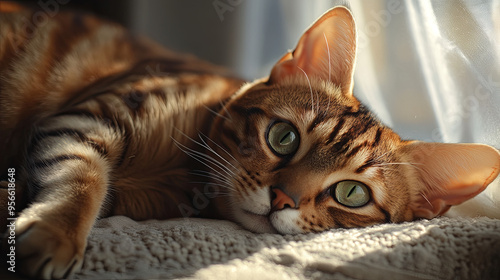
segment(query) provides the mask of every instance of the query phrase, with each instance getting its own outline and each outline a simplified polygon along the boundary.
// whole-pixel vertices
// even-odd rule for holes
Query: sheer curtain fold
[[[404,138],[438,142],[474,142],[488,144],[500,149],[500,0],[435,1],[425,0],[412,1],[394,0],[351,0],[350,4],[357,22],[358,34],[358,55],[355,73],[355,95],[376,113],[383,122],[390,126]],[[268,24],[275,24],[272,31],[282,33],[277,37],[269,36],[270,28],[267,24],[260,25],[261,32],[255,32],[253,40],[243,48],[257,47],[261,51],[251,52],[257,57],[246,57],[258,64],[254,72],[240,69],[248,79],[266,75],[274,62],[288,49],[293,48],[303,31],[319,16],[329,8],[337,5],[340,1],[318,0],[314,1],[278,1],[252,1],[253,5],[260,5],[267,15],[276,17]],[[451,214],[471,215],[493,213],[500,217],[500,178],[476,198],[458,207],[453,207]],[[258,14],[246,15],[252,18],[260,18]],[[272,54],[270,59],[261,53]]]
[[[383,96],[399,99],[398,103],[387,102],[382,110],[387,110],[395,130],[406,137],[423,140],[449,142],[480,142],[500,147],[500,134],[496,128],[500,115],[500,102],[498,44],[498,14],[494,9],[499,6],[497,1],[396,1],[387,0],[377,7],[367,2],[353,1],[356,14],[367,10],[390,13],[389,4],[399,2],[403,8],[399,14],[392,13],[385,27],[389,32],[370,38],[382,42],[387,48],[397,50],[391,55],[398,56],[399,51],[405,53],[397,60],[371,58],[360,57],[359,62],[364,64],[363,59],[372,59],[376,70],[369,74],[370,69],[357,69],[356,82],[362,90],[365,76],[375,76]],[[397,69],[395,62],[407,66],[401,71],[392,71]],[[387,70],[383,76],[391,76],[390,80],[380,76],[380,72]],[[379,110],[377,103],[370,103],[375,111]],[[361,32],[370,25],[360,25]],[[373,51],[373,43],[366,47]],[[413,100],[407,104],[404,99]],[[399,110],[399,106],[408,110]],[[413,119],[407,113],[414,114]],[[399,84],[395,89],[393,84]]]
[[[358,32],[358,56],[355,77],[355,95],[374,111],[384,123],[394,128],[403,138],[444,142],[481,142],[500,148],[500,131],[498,123],[500,119],[500,0],[438,1],[423,0],[417,1],[389,0],[351,0],[350,4],[357,22]],[[286,51],[294,47],[303,31],[319,16],[328,9],[345,1],[320,0],[314,1],[245,1],[241,7],[244,12],[243,23],[238,46],[243,57],[237,58],[239,71],[247,78],[255,78],[267,74],[274,63]],[[257,32],[246,32],[248,28]]]

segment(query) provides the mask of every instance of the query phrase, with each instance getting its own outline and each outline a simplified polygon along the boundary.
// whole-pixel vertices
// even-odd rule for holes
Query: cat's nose
[[[272,190],[273,194],[271,203],[272,209],[273,211],[281,210],[285,208],[295,208],[296,206],[296,202],[288,195],[285,192],[278,188],[272,188]]]

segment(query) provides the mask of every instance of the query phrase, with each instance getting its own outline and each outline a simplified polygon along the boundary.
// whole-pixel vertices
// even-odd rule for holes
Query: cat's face
[[[220,113],[221,117],[216,119],[211,134],[213,153],[218,162],[212,164],[212,183],[220,194],[214,199],[221,214],[256,232],[298,233],[319,231],[337,227],[361,227],[379,223],[408,221],[420,217],[431,218],[444,212],[452,205],[458,204],[482,191],[497,175],[500,163],[499,153],[484,145],[450,145],[404,141],[390,129],[379,122],[352,94],[352,75],[355,57],[355,29],[351,14],[343,8],[336,8],[329,11],[312,26],[301,39],[295,51],[284,56],[273,69],[269,78],[246,85],[234,96]],[[450,167],[458,158],[469,162]]]
[[[221,148],[217,153],[224,155],[223,147],[235,158],[226,158],[232,164],[225,164],[231,176],[224,176],[230,183],[231,188],[225,188],[221,181],[221,191],[229,194],[218,203],[227,204],[224,211],[247,228],[257,231],[288,233],[319,231],[335,227],[356,227],[391,221],[399,221],[412,218],[412,214],[404,207],[408,202],[409,193],[400,179],[403,175],[397,169],[389,168],[383,163],[397,161],[394,154],[400,143],[399,137],[380,123],[354,98],[344,98],[337,87],[330,83],[313,81],[314,88],[312,97],[309,87],[293,83],[288,86],[258,83],[247,90],[227,106],[227,118],[219,123]]]

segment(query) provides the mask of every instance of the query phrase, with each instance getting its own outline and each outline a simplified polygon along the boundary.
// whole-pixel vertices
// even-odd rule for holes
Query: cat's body
[[[19,255],[30,255],[24,250],[59,250],[81,256],[85,247],[83,242],[97,216],[124,215],[140,220],[182,217],[182,210],[191,207],[195,186],[203,189],[203,185],[193,183],[193,170],[197,170],[198,163],[180,149],[178,145],[204,151],[190,139],[209,134],[215,114],[227,100],[242,84],[242,80],[226,77],[221,69],[194,58],[168,52],[142,38],[133,37],[119,26],[85,15],[62,13],[31,30],[32,11],[0,14],[0,108],[1,178],[7,180],[7,170],[15,168],[17,210],[21,211],[26,202],[31,203],[32,214],[25,222],[21,216],[17,222],[17,233],[21,234],[36,221],[63,242],[47,240],[38,244],[24,244],[18,239],[16,246]],[[6,222],[7,211],[2,211],[2,223]],[[73,240],[65,241],[65,234],[72,236]],[[64,174],[65,180],[52,179]],[[51,275],[61,278],[64,273]],[[210,211],[211,206],[199,210]],[[71,243],[77,243],[77,248],[72,248]],[[35,231],[33,235],[38,239],[39,233]],[[29,270],[32,263],[22,269]],[[76,223],[75,216],[81,217]]]
[[[22,269],[29,275],[47,278],[61,278],[81,266],[87,236],[96,218],[111,215],[125,215],[139,220],[154,218],[160,219],[196,215],[234,220],[252,231],[287,233],[315,232],[337,227],[355,227],[387,222],[400,222],[422,217],[431,218],[482,191],[498,174],[500,157],[497,151],[486,145],[451,145],[403,141],[389,128],[380,123],[351,93],[356,47],[356,35],[352,15],[344,7],[329,11],[304,34],[294,52],[286,54],[274,67],[269,77],[242,86],[242,81],[228,76],[224,71],[194,58],[171,53],[145,40],[134,37],[118,26],[86,16],[60,13],[43,24],[25,29],[34,15],[28,11],[0,14],[0,148],[0,176],[7,179],[9,167],[16,169],[16,210],[22,211],[16,222],[16,250]]]
[[[105,23],[87,15],[61,14],[36,29],[32,35],[25,33],[24,24],[31,19],[31,14],[27,11],[24,16],[9,14],[2,15],[2,40],[0,50],[2,108],[0,141],[2,148],[1,168],[4,179],[8,168],[17,168],[19,181],[23,179],[22,168],[26,155],[20,152],[28,152],[29,162],[35,166],[42,165],[41,161],[56,157],[60,151],[46,151],[38,156],[32,155],[44,141],[74,141],[76,146],[74,150],[92,148],[81,155],[105,159],[114,169],[106,180],[122,191],[113,194],[111,214],[123,214],[138,219],[178,217],[177,205],[167,211],[145,209],[152,204],[168,204],[167,192],[180,191],[186,184],[188,173],[187,165],[195,167],[195,162],[176,145],[182,145],[202,150],[189,139],[196,138],[201,134],[208,135],[215,112],[219,111],[223,104],[242,84],[241,80],[223,76],[223,72],[218,68],[191,57],[170,53],[141,38],[133,37],[119,26],[109,23]],[[155,199],[159,202],[149,204],[143,202]],[[163,187],[168,182],[173,188]],[[172,195],[181,199],[183,195]],[[25,70],[29,64],[30,71]]]

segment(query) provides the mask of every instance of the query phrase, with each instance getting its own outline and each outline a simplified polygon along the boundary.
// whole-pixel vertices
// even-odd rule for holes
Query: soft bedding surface
[[[387,224],[358,229],[336,229],[321,233],[296,235],[254,234],[230,222],[190,218],[173,220],[136,222],[126,217],[118,216],[98,221],[89,238],[87,250],[82,271],[73,277],[79,279],[99,279],[108,278],[131,279],[143,278],[154,279],[176,278],[195,279],[396,279],[500,279],[500,220],[487,218],[440,218],[400,224]]]

